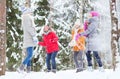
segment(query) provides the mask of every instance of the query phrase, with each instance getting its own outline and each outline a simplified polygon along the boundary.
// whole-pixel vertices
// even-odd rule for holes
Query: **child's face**
[[[29,7],[29,5],[27,1],[25,4],[26,7]]]
[[[89,13],[87,13],[87,19],[92,18],[92,15]]]
[[[48,26],[44,26],[44,31],[48,31],[49,29],[49,27]]]
[[[92,16],[89,12],[88,18],[92,18]]]
[[[80,27],[79,26],[77,23],[75,26],[76,29]]]

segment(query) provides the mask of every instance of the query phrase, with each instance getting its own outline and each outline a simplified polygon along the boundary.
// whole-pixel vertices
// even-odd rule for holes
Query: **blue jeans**
[[[46,62],[48,71],[49,70],[51,70],[51,64],[52,62],[52,69],[56,69],[56,63],[55,58],[57,54],[57,52],[55,52],[48,54],[47,52]],[[50,62],[51,60],[51,63]]]
[[[93,51],[93,55],[95,58],[100,68],[101,66],[102,68],[102,64],[101,59],[99,56],[97,51]],[[86,56],[87,56],[88,66],[92,66],[92,60],[91,55],[91,51],[87,51]]]
[[[33,51],[34,47],[28,47],[26,50],[27,55],[23,62],[24,65],[31,66],[31,61],[33,53]]]
[[[83,51],[74,51],[74,59],[75,65],[77,69],[83,69]]]

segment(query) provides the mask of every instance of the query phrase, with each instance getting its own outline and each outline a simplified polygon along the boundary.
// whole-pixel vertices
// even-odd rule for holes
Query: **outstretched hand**
[[[80,36],[78,33],[75,37],[76,42]]]
[[[33,42],[36,44],[38,44],[38,39],[35,35],[33,38]]]

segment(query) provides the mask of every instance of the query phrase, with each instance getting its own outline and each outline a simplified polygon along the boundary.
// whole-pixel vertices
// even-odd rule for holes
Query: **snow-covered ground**
[[[16,72],[6,72],[6,75],[2,76],[0,76],[0,79],[120,79],[120,64],[119,66],[116,70],[116,71],[111,70],[113,69],[105,69],[105,72],[100,72],[99,70],[95,70],[92,72],[86,70],[82,72],[76,73],[75,74],[75,70],[69,70],[63,71],[59,71],[55,74],[51,72],[50,73],[42,72],[32,72],[28,74],[27,73],[25,74],[20,74]]]

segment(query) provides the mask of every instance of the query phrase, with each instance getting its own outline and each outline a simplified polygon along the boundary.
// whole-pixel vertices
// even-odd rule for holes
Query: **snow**
[[[100,72],[99,70],[95,70],[92,72],[85,70],[83,72],[75,73],[75,70],[71,70],[59,71],[55,74],[51,72],[50,73],[42,72],[34,72],[21,74],[16,72],[6,72],[6,75],[5,76],[1,76],[0,79],[39,79],[37,78],[44,79],[102,79],[100,78],[105,79],[119,79],[120,77],[119,72],[120,74],[120,68],[116,69],[116,71],[111,70],[113,69],[105,69],[105,72]]]
[[[16,60],[18,61],[20,57],[18,53],[17,55],[16,52],[14,52],[11,54],[11,58],[12,57]]]
[[[0,30],[0,33],[5,33],[5,30]]]
[[[14,34],[11,30],[10,32],[13,39],[14,40],[15,40],[14,35]]]
[[[37,78],[44,79],[89,79],[87,78],[92,79],[118,79],[120,76],[119,77],[120,69],[120,65],[114,73],[111,69],[106,69],[105,72],[99,72],[98,70],[92,71],[94,72],[89,72],[86,70],[82,72],[78,73],[75,73],[75,70],[58,71],[56,74],[51,73],[39,72],[33,72],[29,74],[19,74],[16,72],[6,72],[6,75],[4,76],[0,76],[0,79],[39,79]],[[66,39],[64,38],[69,37],[72,35],[67,31],[71,30],[72,25],[74,24],[74,20],[71,19],[74,17],[80,18],[79,15],[81,7],[80,5],[74,4],[74,0],[54,0],[55,1],[54,2],[53,6],[49,6],[55,10],[54,12],[51,11],[49,15],[49,17],[44,16],[40,16],[36,15],[35,18],[41,20],[45,19],[45,25],[49,24],[48,23],[49,18],[54,17],[53,20],[54,23],[59,26],[59,29],[56,30],[57,34],[58,32],[60,37],[61,33],[63,35],[59,38],[62,39]],[[102,48],[102,52],[105,53],[105,58],[103,59],[107,64],[107,61],[112,61],[111,52],[111,20],[110,22],[111,16],[110,18],[109,0],[95,0],[89,4],[95,7],[93,8],[102,14],[101,15],[101,21],[100,25],[102,30],[101,31],[101,35],[103,39],[101,39],[102,43],[101,48]],[[35,53],[34,54],[34,58],[37,58],[39,56],[39,58],[37,62],[44,63],[44,61],[41,54],[40,56],[38,51],[39,51],[43,52],[42,47],[36,47]],[[58,43],[62,50],[59,51],[59,53],[62,53],[64,50],[67,55],[71,53],[66,51],[68,51],[68,49],[64,43]],[[10,31],[11,36],[15,41],[15,39],[14,35],[19,36],[19,34],[16,30],[16,28],[12,27],[12,30],[14,31]],[[11,57],[18,61],[20,57],[18,53],[17,55],[15,52],[12,52]],[[36,27],[37,30],[41,30],[40,31],[37,35],[37,36],[41,36],[43,32],[43,24],[42,27]],[[38,6],[34,4],[35,2],[36,1],[43,1],[41,0],[31,0],[32,2],[32,8],[35,10]],[[118,12],[119,13],[115,13],[115,18],[116,16],[120,17],[120,9],[119,7],[117,8]],[[19,1],[20,4],[23,4],[25,0],[17,0],[15,1]],[[59,64],[61,63],[60,59],[57,58],[56,60]],[[117,6],[119,6],[120,4],[120,0],[117,0]],[[43,64],[42,70],[43,70],[47,67]],[[13,46],[15,47],[17,43],[15,42],[13,42]],[[17,13],[16,16],[19,20],[20,18],[18,14]],[[116,60],[119,61],[120,61],[120,57],[117,57]],[[48,0],[51,5],[53,0]],[[19,44],[22,49],[22,42],[19,43]],[[6,56],[6,61],[7,63],[9,59]],[[16,65],[16,64],[14,64],[13,66],[15,69]],[[11,10],[9,7],[8,11],[11,12]],[[114,37],[116,37],[116,34],[113,34]],[[115,30],[116,30],[116,27],[112,28]],[[118,43],[114,41],[116,45]],[[9,51],[9,48],[7,48],[7,51]],[[46,11],[46,15],[48,12],[49,11]],[[101,7],[101,4],[105,4],[103,5]],[[77,5],[78,7],[79,5],[79,11],[78,9]],[[120,22],[120,18],[118,18],[119,20]],[[8,23],[9,24],[10,24],[9,20]],[[120,27],[120,23],[119,21],[119,25]],[[106,65],[110,65],[112,64],[108,64]],[[13,24],[16,25],[16,23]],[[1,67],[0,70],[2,70]],[[89,1],[91,0],[87,0]],[[17,5],[14,7],[16,7]],[[1,30],[0,32],[2,32]],[[94,2],[95,1],[97,2]]]
[[[1,65],[2,67],[4,64],[4,62],[2,62]]]

